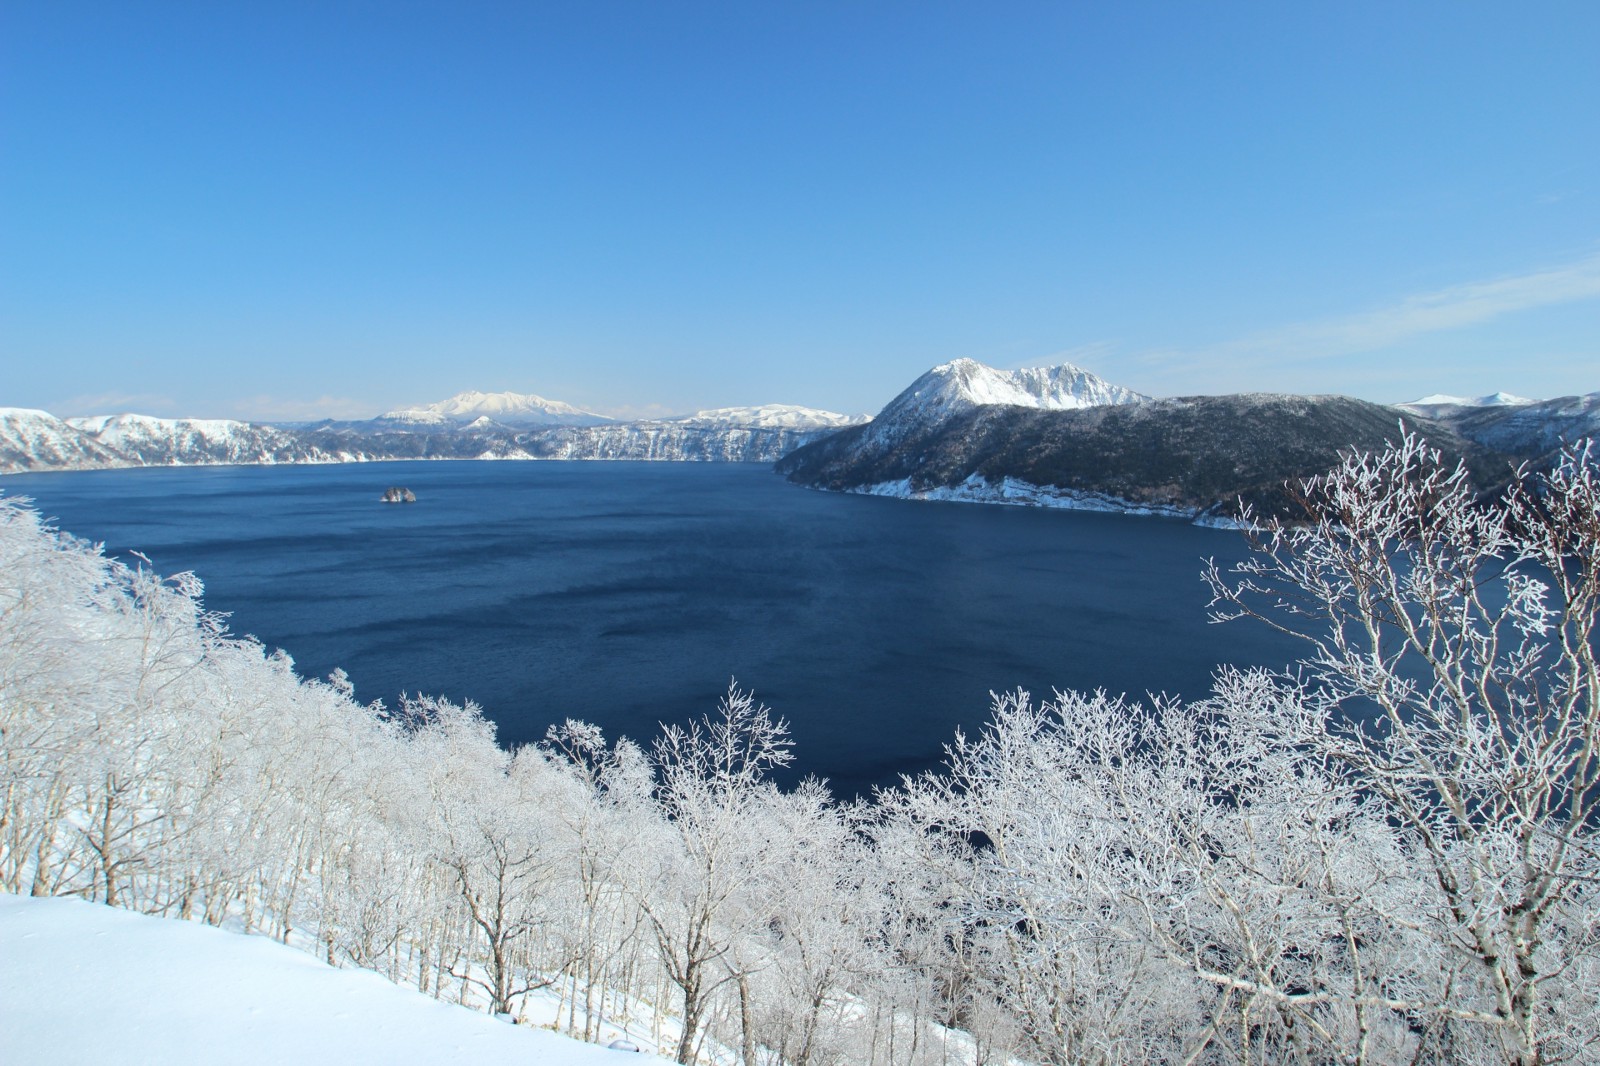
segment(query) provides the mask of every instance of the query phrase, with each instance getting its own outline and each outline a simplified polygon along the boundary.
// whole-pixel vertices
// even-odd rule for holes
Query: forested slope
[[[850,428],[800,448],[779,461],[777,469],[792,480],[819,488],[854,490],[903,481],[910,494],[956,485],[973,478],[995,485],[1005,478],[1182,512],[1236,516],[1240,500],[1260,513],[1284,513],[1290,502],[1284,486],[1326,471],[1348,450],[1377,451],[1400,436],[1404,421],[1454,459],[1466,458],[1482,487],[1504,485],[1512,461],[1468,440],[1450,428],[1391,408],[1347,397],[1243,394],[1099,405],[1076,410],[1046,410],[1007,406],[982,406],[945,419],[920,422],[889,440],[874,435],[874,424]]]

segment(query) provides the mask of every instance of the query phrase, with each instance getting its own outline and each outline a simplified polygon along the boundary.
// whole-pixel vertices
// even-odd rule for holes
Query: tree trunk
[[[757,1066],[756,1050],[749,984],[747,975],[741,972],[738,978],[742,1043],[743,1066]]]

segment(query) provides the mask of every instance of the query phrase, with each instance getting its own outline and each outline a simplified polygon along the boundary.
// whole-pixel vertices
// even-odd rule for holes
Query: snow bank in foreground
[[[475,1064],[513,1063],[540,1066],[601,1066],[664,1060],[595,1047],[538,1029],[517,1026],[401,988],[367,970],[331,968],[311,956],[268,939],[225,932],[194,922],[155,918],[71,899],[0,896],[0,1061],[9,1063],[162,1064],[205,1062],[269,1066],[285,1063],[353,1066],[417,1062]]]
[[[975,473],[955,486],[937,486],[919,490],[912,487],[909,478],[848,489],[850,493],[916,500],[997,504],[1120,513],[1187,519],[1200,526],[1224,529],[1243,529],[1245,525],[1235,518],[1206,514],[1198,509],[1156,504],[1144,504],[1109,495],[1050,486],[1041,486],[1010,477],[1003,478],[999,484],[993,484]]]

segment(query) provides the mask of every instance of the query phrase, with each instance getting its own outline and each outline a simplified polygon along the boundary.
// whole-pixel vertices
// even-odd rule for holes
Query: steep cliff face
[[[348,462],[402,459],[580,459],[774,462],[788,452],[859,419],[800,407],[773,405],[702,412],[682,419],[589,425],[506,426],[481,414],[465,424],[449,419],[407,421],[388,417],[366,421],[278,427],[223,420],[161,419],[136,414],[62,420],[42,411],[0,408],[0,472],[142,466]]]
[[[96,444],[132,465],[175,465],[240,464],[327,461],[328,457],[309,448],[293,434],[272,427],[231,420],[169,419],[132,414],[68,419],[67,423],[93,439]]]
[[[317,451],[370,459],[520,459],[774,462],[795,448],[829,434],[835,430],[702,425],[662,422],[640,422],[587,426],[559,426],[521,430],[495,426],[470,425],[459,429],[417,429],[325,427],[304,432],[302,439]]]
[[[832,428],[801,428],[694,425],[677,423],[638,423],[534,433],[522,444],[537,458],[693,461],[732,461],[774,463],[794,449],[835,432]]]
[[[118,457],[80,429],[41,410],[18,408],[0,408],[0,472],[13,472],[40,469],[69,469],[96,466],[128,465],[118,461]]]
[[[132,414],[86,418],[61,419],[40,410],[0,409],[0,473],[45,470],[115,467],[231,464],[311,463],[337,461],[340,457],[323,451],[291,431],[229,420],[164,419]]]

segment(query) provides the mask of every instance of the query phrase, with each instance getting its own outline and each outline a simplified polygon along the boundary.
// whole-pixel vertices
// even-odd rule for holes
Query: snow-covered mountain
[[[614,420],[563,402],[531,394],[467,391],[433,404],[390,411],[379,418],[390,421],[426,425],[469,424],[487,419],[499,425],[517,427],[557,425],[596,425],[609,423]]]
[[[1473,398],[1436,394],[1403,405],[1385,406],[1344,397],[1249,394],[1152,400],[1073,366],[1002,372],[970,360],[956,360],[924,373],[865,426],[848,427],[784,456],[777,469],[796,481],[819,488],[921,498],[1123,509],[1224,517],[1241,497],[1267,512],[1284,505],[1283,483],[1331,467],[1343,448],[1378,449],[1392,436],[1403,414],[1446,454],[1471,460],[1487,483],[1510,469],[1509,461],[1548,462],[1555,448],[1600,433],[1600,393],[1538,402],[1505,393]]]
[[[1111,383],[1069,362],[1058,366],[1000,370],[964,357],[935,367],[921,376],[886,406],[879,417],[914,412],[924,418],[943,412],[954,413],[977,407],[997,405],[1059,410],[1145,401],[1149,397]]]
[[[90,418],[57,418],[46,411],[0,407],[0,474],[28,471],[76,471],[114,466],[217,466],[221,464],[332,463],[365,456],[337,455],[308,444],[293,432],[225,419],[179,418],[152,418],[148,415],[107,415]]]
[[[1519,458],[1538,460],[1564,445],[1600,435],[1600,391],[1580,396],[1571,396],[1514,404],[1477,404],[1437,409],[1432,416],[1485,447]]]
[[[41,410],[22,408],[0,408],[0,473],[37,469],[65,469],[96,466],[127,465],[118,462],[118,456],[108,451],[91,437],[67,422]]]
[[[557,427],[527,435],[523,443],[537,458],[691,461],[734,461],[772,463],[796,448],[837,431],[832,428],[809,429],[778,426],[698,425],[669,421],[644,421],[591,427]]]
[[[513,424],[530,415],[532,397],[467,393],[429,409],[416,409],[427,417],[397,417],[401,411],[372,420],[272,426],[225,420],[168,419],[132,414],[65,419],[32,409],[0,409],[0,473],[101,467],[342,462],[400,459],[603,459],[773,462],[797,447],[866,418],[790,405],[724,408],[663,420]],[[500,417],[474,413],[471,397],[484,397]],[[541,400],[558,418],[577,408]]]
[[[65,423],[93,440],[96,445],[134,465],[176,465],[296,462],[310,458],[294,437],[273,427],[232,420],[158,418],[135,414],[65,419]]]
[[[991,409],[1071,410],[1145,402],[1148,397],[1107,381],[1073,364],[1002,371],[965,357],[933,367],[910,384],[866,424],[839,431],[834,460],[852,464],[872,464],[911,443],[937,433],[941,427],[972,412]]]
[[[845,430],[787,455],[777,467],[793,481],[819,488],[908,498],[1020,504],[1191,516],[1208,522],[1236,520],[1240,498],[1261,513],[1281,513],[1292,504],[1284,483],[1315,475],[1335,465],[1343,449],[1380,450],[1395,434],[1400,415],[1394,408],[1345,397],[1245,394],[1174,398],[1073,408],[973,405],[953,415],[909,427],[901,438],[886,443],[869,439],[875,425]],[[1452,458],[1475,454],[1472,446],[1442,424],[1430,424],[1429,439]]]
[[[1399,408],[1425,417],[1436,418],[1457,409],[1495,407],[1512,407],[1525,406],[1539,402],[1507,393],[1503,391],[1475,398],[1462,397],[1446,394],[1434,394],[1394,405]]]
[[[1111,404],[1138,403],[1149,397],[1109,382],[1073,364],[1003,371],[964,357],[935,367],[920,376],[884,407],[861,437],[870,446],[887,446],[944,421],[980,408],[1005,406],[1049,410],[1071,410]]]
[[[339,461],[350,456],[331,454],[307,444],[291,432],[267,426],[229,420],[168,419],[132,414],[61,419],[39,409],[0,408],[0,473],[38,470],[141,466],[296,463]]]
[[[753,407],[731,407],[706,410],[684,417],[662,420],[668,424],[700,427],[811,430],[841,428],[870,421],[871,415],[847,415],[801,406],[781,404],[769,404]]]
[[[430,405],[394,410],[372,420],[272,426],[225,420],[163,419],[131,414],[62,420],[41,411],[14,409],[0,413],[0,472],[116,466],[314,462],[428,458],[524,458],[774,462],[790,451],[836,431],[869,422],[871,418],[785,404],[719,408],[673,418],[621,422],[532,394],[470,392]],[[916,421],[992,402],[1054,409],[1137,399],[1138,395],[1107,383],[1073,366],[1002,372],[968,360],[957,360],[926,374],[885,411]]]

